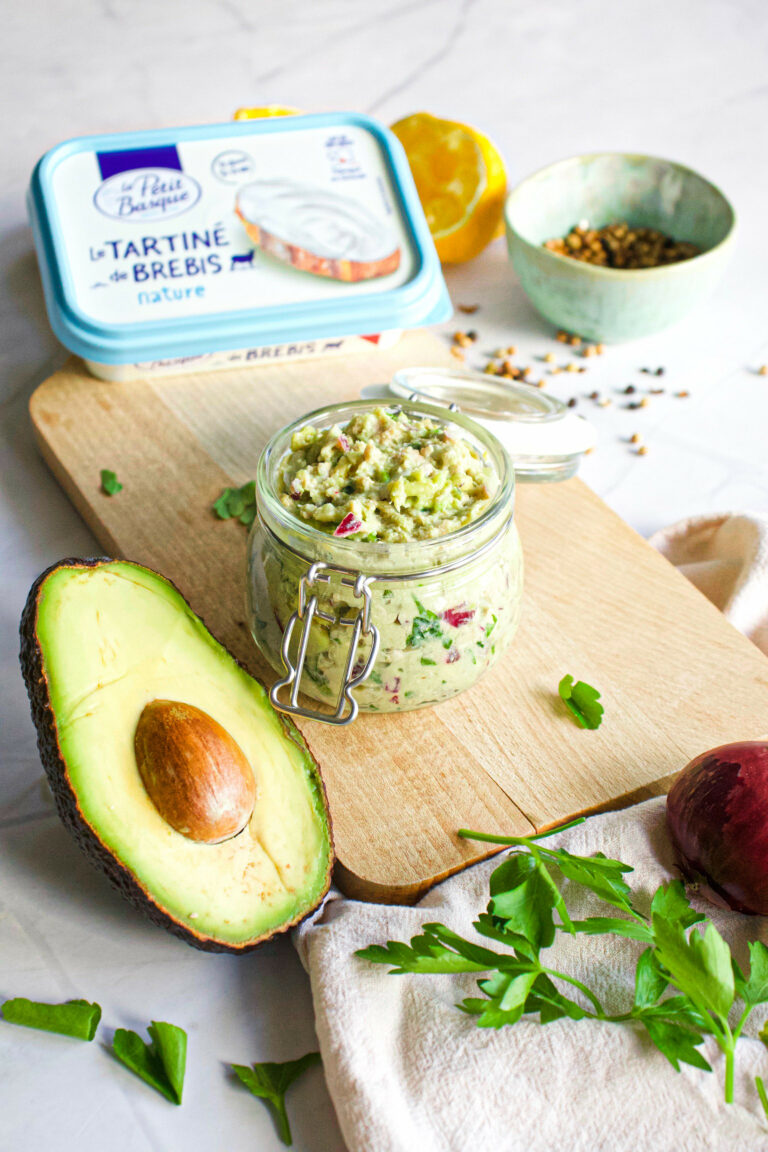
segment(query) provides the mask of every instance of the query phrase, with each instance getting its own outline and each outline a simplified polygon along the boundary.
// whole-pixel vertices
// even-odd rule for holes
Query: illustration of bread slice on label
[[[355,282],[385,276],[397,270],[400,264],[400,249],[388,225],[354,200],[313,186],[278,179],[253,181],[238,190],[235,210],[252,242],[264,252],[297,269],[347,282]]]

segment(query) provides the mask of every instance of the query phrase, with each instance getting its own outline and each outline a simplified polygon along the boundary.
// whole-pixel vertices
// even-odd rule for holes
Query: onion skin
[[[768,915],[768,742],[756,741],[727,744],[704,753],[693,760],[676,780],[667,797],[667,825],[681,870],[688,880],[698,883],[700,893],[716,904],[747,914]]]

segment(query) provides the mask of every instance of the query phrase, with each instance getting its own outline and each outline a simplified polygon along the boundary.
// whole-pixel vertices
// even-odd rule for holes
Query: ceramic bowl
[[[716,286],[730,254],[736,221],[734,210],[721,191],[697,172],[671,161],[642,155],[604,153],[579,156],[553,164],[522,181],[509,195],[505,209],[506,230],[510,257],[526,294],[543,316],[562,329],[600,342],[618,342],[650,334],[677,322]],[[566,235],[582,219],[597,227],[616,221],[655,228],[679,240],[689,241],[700,247],[702,253],[686,261],[651,269],[627,270],[606,268],[559,255],[541,246],[550,238]]]

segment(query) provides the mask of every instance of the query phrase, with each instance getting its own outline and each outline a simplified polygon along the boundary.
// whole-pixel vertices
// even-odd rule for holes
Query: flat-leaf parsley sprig
[[[527,837],[501,837],[461,829],[463,838],[510,846],[514,849],[490,876],[490,901],[472,926],[481,937],[505,947],[503,952],[466,939],[439,923],[425,923],[409,944],[393,941],[359,950],[357,955],[370,962],[390,965],[391,973],[477,973],[480,995],[467,998],[457,1007],[476,1018],[477,1026],[495,1028],[515,1024],[523,1015],[537,1015],[542,1026],[563,1017],[642,1025],[649,1038],[678,1072],[683,1062],[708,1072],[712,1069],[699,1050],[705,1035],[712,1035],[725,1056],[725,1101],[733,1102],[735,1049],[746,1020],[757,1005],[768,1002],[768,949],[760,942],[750,943],[750,972],[745,977],[717,929],[701,915],[692,908],[680,880],[662,884],[653,896],[648,915],[637,907],[625,878],[632,866],[597,853],[586,858],[540,843],[553,832]],[[553,944],[556,933],[615,934],[646,944],[636,963],[633,1002],[624,1013],[608,1014],[596,993],[581,981],[548,965],[543,954]],[[572,920],[555,878],[557,874],[587,889],[619,914]],[[733,1027],[728,1018],[737,1000],[743,1006]],[[583,821],[577,820],[554,831],[560,832]]]

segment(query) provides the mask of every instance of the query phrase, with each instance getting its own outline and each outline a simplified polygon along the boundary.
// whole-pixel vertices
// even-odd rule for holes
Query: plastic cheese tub
[[[57,337],[101,378],[117,380],[337,354],[365,346],[393,344],[402,329],[448,320],[451,307],[433,244],[402,147],[387,129],[363,115],[339,113],[299,116],[74,139],[54,147],[36,164],[27,200],[50,321]]]

